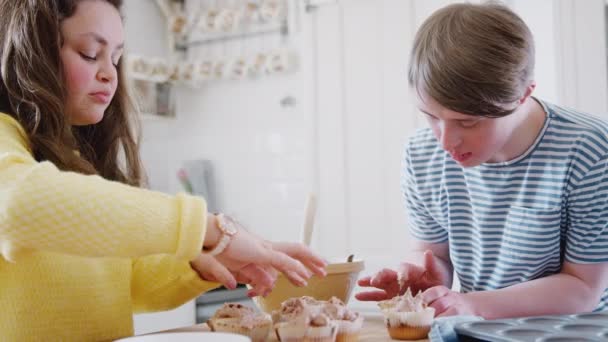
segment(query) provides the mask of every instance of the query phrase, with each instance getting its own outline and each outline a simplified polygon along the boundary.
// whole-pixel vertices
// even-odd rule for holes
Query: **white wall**
[[[305,202],[308,193],[316,190],[314,174],[315,122],[310,96],[311,86],[310,55],[304,54],[299,62],[301,66],[297,72],[284,75],[273,75],[260,80],[220,81],[194,89],[186,86],[176,87],[177,119],[144,119],[142,157],[148,173],[151,188],[173,194],[182,190],[175,174],[185,160],[207,159],[213,162],[218,206],[221,211],[234,214],[252,230],[267,238],[275,240],[299,240]],[[127,50],[139,55],[169,58],[164,22],[154,2],[149,0],[130,0],[125,2]],[[303,40],[309,39],[304,29],[289,35],[289,40],[284,45],[279,34],[248,40],[197,47],[189,50],[189,58],[218,57],[243,51],[249,52],[281,46],[293,47],[299,52]],[[176,311],[162,314],[136,315],[135,320],[136,333],[161,330],[194,323],[194,305],[190,303]],[[287,96],[294,96],[295,106],[282,107],[281,102]]]
[[[126,47],[127,53],[132,52],[149,56],[168,57],[166,34],[163,18],[157,9],[154,1],[146,0],[127,0],[125,4],[124,11],[126,22]],[[171,192],[169,173],[172,169],[170,157],[172,149],[170,148],[174,135],[169,123],[163,120],[156,121],[146,120],[143,124],[143,132],[142,157],[148,174],[151,187],[157,190]],[[134,316],[135,333],[140,334],[155,331],[159,331],[177,327],[195,324],[194,302],[190,302],[177,309],[167,312],[155,314],[142,314]]]
[[[564,0],[558,0],[555,6],[555,16],[559,21],[559,25],[555,25],[558,68],[556,79],[560,86],[558,90],[560,103],[575,108],[608,118],[608,100],[606,95],[608,91],[607,79],[606,20],[606,0],[588,0],[584,1]]]

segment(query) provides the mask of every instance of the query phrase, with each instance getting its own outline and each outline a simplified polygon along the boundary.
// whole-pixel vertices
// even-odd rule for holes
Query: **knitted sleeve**
[[[169,310],[177,307],[196,297],[202,293],[220,286],[220,284],[201,280],[199,276],[190,266],[188,261],[181,260],[169,255],[152,255],[135,259],[133,263],[133,271],[131,291],[132,291],[133,306],[134,312],[138,313]]]
[[[91,257],[127,257],[132,258],[155,254],[169,254],[186,261],[194,259],[201,248],[206,228],[206,205],[203,199],[183,194],[173,196],[106,180],[98,176],[88,176],[76,173],[59,171],[52,163],[35,161],[29,152],[23,132],[15,121],[0,113],[0,253],[7,260],[15,261],[21,253],[39,250]]]

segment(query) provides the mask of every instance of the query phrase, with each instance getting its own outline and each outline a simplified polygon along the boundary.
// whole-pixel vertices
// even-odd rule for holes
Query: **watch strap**
[[[219,254],[223,252],[226,248],[232,239],[232,236],[235,234],[234,227],[227,227],[228,224],[233,221],[228,219],[223,213],[218,213],[220,214],[216,214],[216,223],[221,233],[220,237],[217,244],[212,248],[208,250],[203,249],[203,253],[209,255],[214,256]]]
[[[215,256],[223,252],[231,241],[231,236],[230,236],[226,234],[222,233],[221,237],[218,242],[212,249],[208,250],[203,250],[203,253],[208,255]]]

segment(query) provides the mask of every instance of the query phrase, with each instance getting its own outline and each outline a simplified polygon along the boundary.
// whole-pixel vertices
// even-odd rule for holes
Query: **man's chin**
[[[464,168],[470,168],[478,166],[484,163],[484,161],[473,159],[472,158],[461,162],[460,161],[456,161],[458,164],[459,165]]]

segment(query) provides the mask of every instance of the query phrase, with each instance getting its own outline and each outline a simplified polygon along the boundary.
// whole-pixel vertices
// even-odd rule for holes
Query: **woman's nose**
[[[115,80],[117,76],[117,72],[116,67],[111,63],[113,62],[104,62],[101,66],[97,74],[97,76],[98,80],[105,83],[107,82],[111,82]]]

